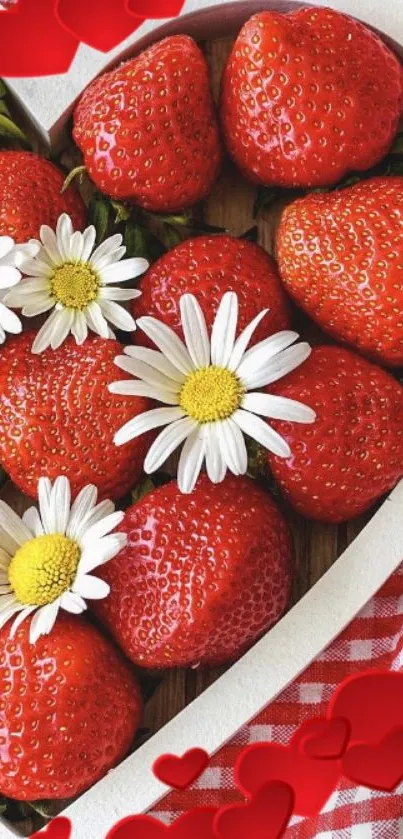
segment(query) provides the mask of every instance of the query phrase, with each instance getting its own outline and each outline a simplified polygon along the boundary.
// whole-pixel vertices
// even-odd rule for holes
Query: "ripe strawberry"
[[[90,337],[79,347],[71,337],[57,350],[47,350],[39,355],[31,354],[31,348],[35,333],[29,332],[10,339],[0,351],[0,462],[15,484],[27,494],[36,497],[38,478],[46,474],[51,480],[62,474],[68,476],[74,494],[87,484],[96,484],[101,498],[119,499],[134,485],[141,475],[143,460],[149,441],[140,438],[119,449],[113,443],[114,434],[122,424],[149,407],[149,401],[140,397],[118,397],[108,393],[108,384],[126,375],[118,372],[113,360],[121,351],[121,345],[116,341]]]
[[[132,199],[146,209],[154,211],[172,211],[191,206],[208,194],[218,174],[221,158],[220,142],[206,61],[196,43],[189,37],[180,35],[164,39],[123,65],[94,81],[80,99],[74,118],[74,138],[81,150],[90,176],[100,189],[115,198]]]
[[[132,304],[132,312],[137,317],[148,314],[154,316],[168,325],[183,339],[183,334],[180,317],[179,300],[184,293],[192,293],[199,299],[205,315],[208,327],[212,326],[220,301],[226,291],[236,291],[240,307],[238,329],[239,333],[263,308],[268,308],[269,312],[254,333],[251,345],[278,331],[288,328],[290,324],[290,313],[287,299],[280,282],[275,262],[262,248],[248,241],[225,235],[210,237],[204,236],[184,241],[159,259],[142,278],[140,286],[143,295]],[[135,337],[136,343],[146,343],[147,339],[139,330]]]
[[[248,176],[257,183],[287,187],[306,187],[334,184],[349,171],[369,169],[387,153],[397,129],[403,106],[403,75],[399,60],[374,32],[352,18],[326,8],[306,8],[290,14],[265,11],[254,16],[245,24],[234,45],[223,75],[221,113],[228,150],[235,161]]]
[[[290,589],[292,550],[291,538],[286,522],[269,495],[254,482],[246,478],[227,477],[221,485],[211,484],[206,476],[201,476],[191,496],[181,494],[175,480],[153,491],[128,510],[120,530],[128,534],[128,546],[100,570],[100,576],[111,584],[111,595],[93,606],[96,612],[129,658],[141,666],[155,668],[223,663],[238,656],[278,619],[287,604]]]
[[[323,521],[340,522],[361,514],[385,493],[391,489],[403,475],[403,387],[385,371],[347,350],[332,346],[315,347],[308,360],[279,383],[270,387],[270,391],[285,397],[299,400],[313,408],[317,414],[316,422],[308,426],[278,421],[270,423],[288,442],[292,451],[291,457],[285,460],[268,454],[268,462],[286,497],[297,510],[305,516]]]
[[[278,233],[277,243],[280,272],[287,290],[299,305],[326,330],[336,338],[349,343],[383,363],[391,365],[403,365],[403,286],[401,281],[403,256],[403,176],[371,179],[342,190],[326,194],[311,194],[289,205],[284,211]]]
[[[21,800],[60,799],[76,796],[99,780],[127,754],[140,721],[142,706],[140,691],[130,666],[112,644],[94,627],[82,618],[61,615],[49,636],[41,636],[33,647],[29,642],[29,622],[24,621],[13,640],[9,638],[10,627],[8,623],[0,632],[0,725],[2,746],[0,768],[0,787],[3,795]]]
[[[84,203],[74,186],[70,186],[63,195],[61,191],[64,181],[64,175],[53,163],[32,153],[23,151],[2,151],[0,153],[0,236],[9,235],[18,243],[26,242],[31,238],[39,238],[40,228],[44,223],[55,229],[60,214],[66,213],[71,216],[74,228],[81,230],[85,225],[86,213]]]

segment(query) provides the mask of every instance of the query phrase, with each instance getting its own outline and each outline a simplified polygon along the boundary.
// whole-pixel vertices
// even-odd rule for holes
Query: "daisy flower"
[[[4,343],[6,336],[6,332],[14,334],[19,334],[22,330],[22,325],[18,316],[5,305],[4,300],[10,288],[20,283],[21,279],[21,269],[29,258],[34,257],[38,252],[39,248],[35,244],[21,245],[15,245],[14,240],[8,236],[0,236],[0,343]]]
[[[54,626],[60,608],[75,615],[86,610],[85,599],[102,599],[110,593],[109,585],[89,572],[110,560],[126,545],[127,537],[122,533],[111,532],[123,521],[124,513],[116,510],[114,504],[108,500],[97,504],[97,488],[89,484],[80,492],[71,507],[70,483],[66,477],[58,477],[52,485],[48,478],[41,478],[38,483],[39,511],[33,506],[21,518],[4,502],[0,500],[0,629],[15,615],[10,634],[12,638],[19,626],[28,616],[33,615],[30,627],[30,643],[34,644],[41,635],[49,634]]]
[[[238,317],[238,300],[235,293],[229,292],[222,298],[209,339],[205,318],[198,302],[194,296],[187,294],[180,299],[181,318],[185,343],[166,325],[151,317],[141,317],[137,324],[160,351],[133,346],[125,348],[125,355],[115,358],[116,365],[138,379],[114,382],[109,387],[110,392],[121,395],[146,396],[170,406],[155,408],[132,419],[117,432],[114,439],[116,445],[121,445],[150,430],[167,426],[157,437],[147,455],[144,466],[146,473],[157,471],[178,446],[184,443],[178,465],[178,484],[182,493],[191,493],[205,459],[207,474],[212,482],[221,483],[228,469],[235,475],[246,474],[248,461],[244,433],[280,457],[289,457],[291,453],[288,443],[259,416],[311,424],[317,417],[312,409],[296,401],[257,391],[286,375],[307,359],[312,349],[306,342],[294,345],[299,336],[293,331],[282,331],[247,349],[253,333],[268,310],[262,311],[235,340]]]
[[[140,297],[140,291],[120,288],[114,284],[137,278],[147,270],[149,263],[143,258],[134,258],[121,261],[126,252],[120,233],[111,236],[95,249],[96,230],[92,225],[83,232],[74,232],[71,220],[67,214],[62,214],[58,220],[56,234],[49,226],[43,225],[40,232],[39,253],[24,266],[27,277],[7,295],[7,305],[21,309],[24,316],[31,317],[53,310],[35,338],[32,351],[38,354],[48,347],[59,348],[71,331],[78,345],[87,339],[89,329],[106,339],[115,337],[107,322],[124,331],[133,331],[136,327],[135,321],[126,309],[117,303]]]

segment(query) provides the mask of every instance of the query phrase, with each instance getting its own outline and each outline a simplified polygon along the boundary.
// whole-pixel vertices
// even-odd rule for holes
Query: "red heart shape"
[[[295,796],[294,812],[299,815],[313,817],[321,810],[341,777],[341,763],[337,760],[328,760],[312,759],[301,751],[301,743],[310,735],[318,732],[321,721],[313,720],[302,724],[287,746],[273,743],[259,743],[246,747],[238,758],[235,767],[235,777],[237,785],[247,796],[254,795],[264,784],[274,781],[281,781],[287,784],[294,790]]]
[[[375,790],[392,792],[403,779],[403,727],[391,732],[376,745],[358,744],[349,748],[344,756],[342,764],[344,773],[348,778],[357,783]]]
[[[77,0],[56,0],[56,15],[60,23],[67,31],[86,44],[102,52],[108,52],[120,44],[144,22],[144,15],[141,11],[138,15],[131,14],[126,7],[126,0]],[[144,1],[138,4],[144,7]]]
[[[370,670],[349,678],[340,685],[330,701],[327,716],[344,718],[350,724],[350,743],[356,742],[365,743],[378,743],[392,731],[403,726],[403,672]]]
[[[78,40],[61,26],[54,13],[55,0],[43,0],[38,4],[28,0],[20,0],[16,8],[2,11],[0,17],[0,37],[1,41],[0,62],[0,72],[2,76],[18,77],[41,76],[67,72],[78,48]]]
[[[168,18],[177,16],[180,12],[184,4],[185,0],[148,0],[147,5],[147,14],[150,19]],[[128,11],[133,14],[141,15],[144,4],[144,0],[127,0],[126,6]]]
[[[279,839],[284,833],[292,813],[294,800],[293,790],[286,784],[275,782],[264,785],[248,803],[230,805],[219,810],[214,821],[214,829],[219,839],[245,839],[249,837],[256,839]]]
[[[64,817],[58,817],[50,822],[45,829],[32,835],[30,839],[43,839],[43,837],[47,837],[47,839],[70,839],[71,835],[71,824],[70,820]]]
[[[190,810],[168,827],[150,816],[135,816],[126,818],[114,827],[108,834],[106,839],[191,839],[216,839],[213,829],[213,821],[217,812],[216,808],[201,807]]]
[[[181,757],[170,754],[163,755],[154,762],[153,769],[154,774],[160,781],[173,788],[179,790],[183,790],[190,786],[204,771],[208,765],[209,760],[209,756],[203,749],[195,748],[188,751]]]
[[[350,734],[350,727],[348,722],[342,718],[334,718],[330,720],[324,719],[318,719],[318,727],[317,731],[305,736],[300,744],[300,749],[303,753],[311,758],[318,759],[333,759],[341,758],[347,747]]]

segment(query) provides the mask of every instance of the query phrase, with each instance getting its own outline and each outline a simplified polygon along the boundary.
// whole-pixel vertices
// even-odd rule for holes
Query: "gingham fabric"
[[[236,734],[231,742],[224,747],[212,758],[209,768],[193,787],[185,792],[171,792],[152,813],[167,824],[192,807],[201,805],[220,806],[241,799],[234,785],[233,772],[234,763],[242,747],[253,742],[272,741],[286,744],[299,725],[306,719],[325,714],[326,705],[335,688],[350,674],[374,667],[386,667],[392,670],[403,669],[403,564],[343,633],[310,667],[256,718]],[[283,839],[403,839],[403,785],[393,794],[377,793],[361,787],[356,787],[343,780],[318,816],[313,819],[293,817]]]

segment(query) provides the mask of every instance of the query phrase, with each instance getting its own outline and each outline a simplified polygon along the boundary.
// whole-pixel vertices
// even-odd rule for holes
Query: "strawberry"
[[[119,530],[128,534],[128,546],[99,570],[99,576],[111,583],[111,595],[93,605],[96,613],[131,660],[144,667],[156,668],[218,664],[236,658],[279,618],[288,601],[291,580],[292,542],[286,522],[270,496],[254,482],[244,477],[228,477],[219,485],[213,485],[203,474],[191,495],[182,495],[175,480],[151,492],[128,510]]]
[[[358,21],[327,8],[307,8],[288,14],[264,11],[252,17],[243,27],[234,45],[223,75],[221,105],[221,116],[228,149],[235,162],[256,183],[288,187],[308,187],[334,184],[350,170],[364,170],[376,164],[387,152],[397,130],[403,106],[403,74],[399,60],[377,35]]]
[[[403,388],[390,374],[349,351],[335,346],[314,347],[310,357],[303,365],[270,388],[270,392],[301,401],[311,406],[317,413],[317,420],[310,426],[271,420],[272,426],[285,438],[292,450],[291,458],[283,459],[268,454],[268,461],[274,475],[287,499],[302,515],[315,519],[332,522],[340,522],[361,514],[385,493],[391,489],[403,475]]]
[[[139,284],[143,295],[131,305],[134,316],[151,315],[167,324],[183,339],[179,303],[182,294],[191,293],[197,297],[203,309],[208,327],[211,328],[221,299],[225,292],[234,291],[238,294],[239,308],[238,333],[263,309],[268,308],[269,312],[254,333],[251,345],[278,331],[288,328],[290,324],[290,313],[287,299],[280,282],[275,262],[262,248],[248,241],[224,235],[210,237],[202,236],[184,241],[155,262]],[[145,336],[139,331],[135,337],[136,343],[147,343]]]
[[[302,308],[336,339],[347,342],[386,365],[403,365],[403,295],[402,274],[403,252],[403,176],[370,179],[343,190],[326,194],[311,194],[289,205],[283,213],[277,239],[278,257],[282,278],[287,290]]]
[[[116,198],[133,200],[146,209],[154,211],[173,211],[193,205],[208,194],[217,176],[221,160],[220,142],[206,61],[193,39],[180,35],[164,39],[142,53],[137,57],[95,80],[84,93],[76,108],[74,118],[74,138],[83,153],[88,173],[99,189]]]
[[[139,688],[130,667],[115,647],[94,627],[82,618],[62,615],[58,619],[50,635],[41,637],[32,647],[29,642],[29,622],[25,621],[20,627],[14,639],[10,640],[8,624],[0,632],[0,723],[1,735],[0,788],[3,795],[25,801],[69,798],[77,795],[95,783],[125,757],[132,743],[141,718],[142,702]]]
[[[86,214],[84,203],[74,186],[69,187],[64,194],[61,194],[65,176],[53,163],[35,154],[24,151],[2,151],[0,153],[0,236],[9,235],[18,243],[26,242],[31,238],[39,239],[41,224],[49,225],[53,230],[60,215],[66,213],[70,215],[75,229],[84,229]]]
[[[116,448],[113,442],[114,434],[122,424],[148,408],[150,403],[142,397],[116,397],[108,393],[109,383],[125,376],[118,373],[114,360],[122,348],[118,342],[91,336],[79,347],[71,337],[57,350],[49,349],[39,355],[31,354],[31,347],[35,333],[29,332],[10,339],[0,353],[0,462],[15,484],[26,494],[36,497],[38,479],[45,474],[52,480],[59,475],[65,475],[69,478],[74,494],[87,484],[92,483],[96,485],[102,498],[116,499],[124,495],[140,477],[144,456],[150,440],[135,441],[120,449]]]

